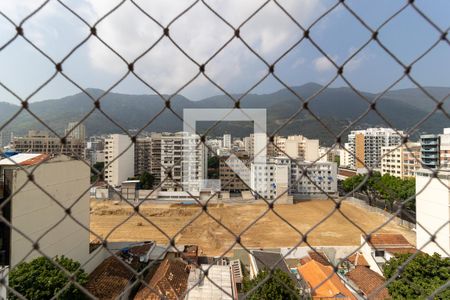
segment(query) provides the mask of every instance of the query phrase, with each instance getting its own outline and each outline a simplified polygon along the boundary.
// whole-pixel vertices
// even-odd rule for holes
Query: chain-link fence
[[[396,11],[392,13],[377,27],[372,27],[345,1],[337,1],[313,20],[309,26],[305,26],[283,5],[282,1],[268,0],[258,6],[236,27],[223,14],[207,1],[192,1],[175,17],[166,24],[162,24],[152,15],[152,11],[142,8],[138,1],[121,1],[112,7],[93,23],[86,21],[84,17],[64,1],[53,1],[47,0],[38,5],[33,11],[19,22],[15,22],[7,13],[0,11],[1,18],[15,28],[16,34],[0,46],[0,54],[20,40],[39,52],[49,65],[54,66],[54,71],[42,84],[26,97],[21,97],[18,92],[0,81],[0,86],[21,102],[21,108],[0,125],[0,131],[13,122],[20,114],[28,113],[45,128],[59,139],[60,147],[88,168],[93,167],[80,154],[67,148],[69,137],[76,127],[61,135],[30,108],[30,100],[58,76],[62,76],[92,101],[91,109],[76,125],[82,124],[95,113],[99,113],[116,126],[129,138],[127,145],[100,170],[92,169],[97,178],[88,185],[83,186],[84,192],[71,202],[46,190],[46,183],[39,170],[47,164],[47,159],[34,161],[32,167],[19,163],[12,157],[4,158],[25,177],[24,183],[10,190],[12,178],[4,171],[0,218],[3,232],[2,249],[8,248],[12,234],[28,242],[19,245],[26,254],[16,264],[27,260],[30,254],[35,252],[51,261],[68,278],[68,284],[48,298],[58,298],[74,286],[89,298],[101,297],[101,289],[108,286],[88,286],[78,283],[77,271],[69,271],[58,261],[49,256],[39,245],[53,231],[69,220],[98,242],[98,254],[101,250],[120,264],[115,269],[129,278],[118,298],[125,298],[140,288],[148,289],[142,298],[183,299],[197,287],[204,285],[205,277],[215,287],[231,298],[236,298],[235,294],[209,277],[215,265],[227,258],[232,250],[238,248],[263,265],[267,263],[252,252],[255,247],[246,246],[244,237],[255,225],[270,214],[296,234],[297,238],[271,265],[267,265],[268,275],[251,288],[241,292],[239,298],[249,298],[271,279],[282,285],[293,298],[309,298],[336,276],[342,277],[339,271],[349,258],[360,253],[364,247],[371,245],[372,238],[381,230],[394,222],[397,216],[409,215],[408,220],[416,220],[407,208],[409,203],[414,202],[417,195],[425,191],[430,183],[437,180],[448,189],[442,168],[430,169],[428,182],[417,194],[395,203],[390,214],[372,230],[367,231],[342,209],[345,199],[364,188],[374,176],[376,170],[365,165],[364,160],[343,145],[347,132],[357,126],[358,122],[370,113],[374,113],[391,128],[396,128],[378,109],[379,100],[403,79],[408,79],[430,100],[434,101],[434,108],[406,131],[396,131],[401,137],[401,142],[391,152],[405,146],[409,151],[409,138],[424,123],[435,114],[442,114],[448,122],[449,115],[444,106],[450,95],[437,99],[412,76],[411,69],[439,45],[449,51],[448,28],[441,28],[412,1],[407,1]],[[233,105],[232,111],[241,111],[247,96],[265,80],[271,78],[287,90],[298,102],[298,106],[292,108],[293,113],[285,122],[267,134],[267,143],[264,148],[275,149],[276,153],[290,159],[291,164],[299,169],[300,176],[290,183],[294,185],[307,178],[333,206],[307,230],[301,230],[277,209],[277,202],[290,192],[286,189],[271,200],[254,190],[251,184],[243,183],[264,204],[264,208],[248,224],[236,231],[224,222],[211,208],[217,204],[220,191],[213,192],[205,199],[185,188],[182,182],[176,179],[173,171],[184,163],[182,157],[167,164],[154,161],[165,175],[152,190],[154,191],[166,184],[185,192],[198,209],[187,223],[181,224],[174,232],[167,232],[150,214],[141,212],[146,202],[152,199],[153,191],[146,195],[145,200],[136,202],[131,201],[112,185],[105,183],[115,198],[121,200],[121,208],[125,205],[131,209],[126,218],[118,220],[106,236],[97,234],[85,220],[78,220],[74,213],[81,202],[86,201],[86,196],[113,163],[128,151],[134,148],[138,138],[161,114],[169,112],[184,122],[184,117],[173,108],[176,97],[198,78],[205,79],[223,93]],[[200,275],[197,280],[177,294],[162,294],[160,289],[149,282],[147,274],[158,266],[167,253],[174,252],[183,257],[185,253],[177,247],[179,239],[184,231],[194,226],[201,217],[212,221],[217,230],[225,232],[232,240],[219,255],[215,255],[206,268],[197,268]],[[300,247],[306,247],[318,256],[323,257],[323,248],[310,241],[311,233],[337,213],[359,231],[363,239],[361,243],[331,264],[325,278],[315,285],[301,285],[302,293],[277,277],[275,270]],[[52,2],[56,2],[89,29],[89,33],[60,60],[55,60],[29,38],[24,25]],[[90,40],[95,40],[103,45],[120,60],[127,70],[123,75],[99,96],[84,88],[64,70],[65,62]],[[165,106],[139,130],[131,132],[109,115],[102,106],[102,100],[128,77],[134,77],[158,96]],[[160,29],[160,33],[154,42],[133,59],[127,59],[106,42],[98,28],[103,22],[122,9],[125,4],[131,4]],[[229,28],[234,33],[207,59],[200,62],[173,37],[172,28],[191,10],[200,6],[214,15],[220,23]],[[318,90],[306,97],[302,96],[281,78],[277,71],[280,63],[295,47],[307,42],[321,54],[334,69],[335,75]],[[242,29],[269,4],[279,9],[283,16],[293,22],[300,32],[295,41],[284,53],[269,61],[250,44],[242,33]],[[143,57],[164,41],[179,51],[198,69],[194,75],[179,86],[173,94],[165,95],[135,71]],[[208,71],[212,61],[233,42],[240,42],[265,66],[266,72],[245,91],[237,95],[232,93],[215,80]],[[438,38],[409,64],[403,62],[401,55],[393,53],[379,38],[379,33],[406,9],[412,9],[438,34]],[[393,82],[373,99],[358,90],[347,77],[346,68],[354,58],[371,44],[377,46],[403,69],[403,74]],[[343,10],[354,18],[360,27],[368,31],[368,39],[341,64],[337,64],[331,55],[318,44],[312,31],[319,23],[337,9]],[[297,118],[305,112],[335,140],[333,146],[319,158],[307,165],[290,156],[276,144],[276,137]],[[136,217],[157,230],[166,240],[158,259],[154,259],[139,268],[135,267],[122,252],[111,249],[111,235],[121,226]],[[310,176],[309,169],[337,146],[355,158],[366,170],[363,180],[341,196],[328,192]],[[313,101],[337,80],[341,80],[368,105],[366,111],[348,124],[339,133],[311,109],[309,104]],[[56,205],[63,216],[52,226],[36,237],[31,237],[17,226],[9,210],[22,193],[32,197],[30,193],[26,194],[30,186],[49,199],[50,205]],[[449,226],[449,220],[445,220],[436,232],[427,231],[428,227],[417,219],[416,230],[420,228],[428,233],[429,241],[416,250],[398,267],[396,272],[368,294],[361,295],[358,288],[346,282],[346,287],[359,297],[379,298],[385,288],[399,278],[409,280],[401,274],[410,262],[420,255],[426,246],[434,243],[448,258],[448,246],[436,244],[438,231]],[[226,120],[226,115],[202,132],[197,132],[196,148],[214,152],[206,142],[208,134]],[[426,295],[421,291],[426,290],[427,281],[423,286],[413,285],[412,289],[419,289],[418,293],[431,299],[439,296],[449,288],[450,281],[447,275],[446,282]],[[22,299],[27,298],[8,284],[6,274],[2,272],[1,285],[10,295]],[[388,194],[391,187],[378,180],[377,184]],[[84,268],[96,259],[94,255],[78,268]],[[12,248],[4,254],[11,257]],[[92,293],[95,288],[99,295]],[[33,203],[32,198],[26,200]]]

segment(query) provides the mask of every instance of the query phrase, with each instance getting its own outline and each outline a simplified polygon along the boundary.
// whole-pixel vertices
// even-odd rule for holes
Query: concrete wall
[[[392,217],[392,214],[380,208],[374,206],[370,206],[368,203],[363,200],[357,198],[351,197],[347,197],[345,200],[362,207],[366,210],[378,213],[388,218]],[[397,217],[394,217],[391,222],[395,222],[395,223],[404,227],[408,229],[412,229],[416,228],[416,224],[407,221]]]
[[[443,256],[448,257],[450,253],[450,224],[448,223],[450,219],[450,193],[449,189],[450,183],[450,172],[448,172],[448,178],[435,178],[419,175],[426,170],[419,170],[416,179],[416,213],[417,223],[423,226],[417,226],[416,236],[417,238],[417,248],[424,246],[430,239],[430,234],[436,234],[436,243],[432,242],[426,245],[422,251],[431,254],[436,252]],[[436,245],[439,244],[442,249]]]
[[[63,255],[81,262],[82,264],[89,258],[89,232],[67,216],[64,210],[34,184],[28,181],[27,174],[22,170],[15,170],[13,181],[13,193],[18,193],[12,198],[11,219],[12,225],[33,241],[39,241],[40,250],[50,257],[58,255]],[[85,226],[89,228],[89,195],[90,171],[88,166],[80,161],[70,160],[66,157],[57,157],[41,165],[34,170],[34,178],[37,183],[65,207],[69,207],[80,197],[79,201],[71,208],[71,215]],[[33,244],[14,229],[11,234],[11,267],[24,260],[28,261],[41,255],[38,251],[33,251],[29,254]]]

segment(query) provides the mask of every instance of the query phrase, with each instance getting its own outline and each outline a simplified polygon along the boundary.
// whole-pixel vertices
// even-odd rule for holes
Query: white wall
[[[108,142],[105,146],[105,164],[108,165],[112,160],[112,163],[107,167],[105,176],[109,176],[105,180],[111,185],[116,186],[120,186],[122,182],[126,180],[130,177],[134,176],[134,145],[127,149],[130,146],[131,142],[130,138],[126,135],[115,134],[106,140]],[[113,159],[118,158],[115,160]]]
[[[15,170],[13,181],[13,193],[17,193],[12,197],[11,218],[12,225],[32,240],[36,241],[43,235],[39,242],[40,249],[48,256],[64,255],[83,263],[89,258],[89,232],[68,217],[64,218],[66,214],[62,208],[33,183],[27,181],[27,174],[22,170]],[[35,182],[56,199],[65,207],[69,207],[80,197],[79,201],[72,207],[71,213],[80,223],[89,228],[89,196],[90,170],[88,166],[80,161],[70,160],[66,157],[62,156],[53,159],[37,167],[34,172]],[[33,244],[14,229],[11,234],[11,267],[24,260],[28,261],[41,255],[38,251],[32,251],[28,256]]]
[[[429,243],[422,251],[431,254],[436,252],[443,256],[448,257],[450,252],[450,224],[448,224],[450,217],[450,193],[449,189],[450,183],[450,171],[440,171],[440,174],[444,175],[448,178],[433,178],[423,175],[429,173],[427,170],[418,170],[416,177],[416,219],[417,223],[416,230],[417,248],[420,249],[430,239],[430,235],[424,230],[428,230],[433,235],[441,226],[445,225],[436,235],[436,243]],[[443,249],[440,248],[436,245],[439,244]],[[420,223],[424,228],[419,225]]]

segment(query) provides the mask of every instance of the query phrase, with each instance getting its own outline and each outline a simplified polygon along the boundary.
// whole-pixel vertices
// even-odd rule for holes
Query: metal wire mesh
[[[307,113],[334,138],[334,146],[339,146],[351,154],[343,145],[344,133],[355,127],[358,122],[370,113],[375,113],[390,127],[394,128],[390,121],[377,109],[378,101],[401,80],[407,78],[430,99],[435,103],[434,109],[402,135],[402,144],[397,147],[407,146],[408,137],[435,113],[440,111],[448,120],[450,117],[444,106],[450,94],[441,99],[434,97],[412,76],[411,71],[415,66],[420,61],[439,45],[450,46],[448,35],[449,28],[441,28],[412,1],[406,1],[402,7],[390,15],[380,26],[373,28],[345,1],[337,1],[313,21],[309,26],[305,27],[282,5],[281,1],[271,0],[265,1],[237,26],[233,26],[230,21],[206,1],[193,1],[166,25],[162,24],[136,1],[121,1],[92,24],[87,21],[69,5],[60,0],[55,1],[80,21],[89,29],[89,33],[60,60],[56,61],[28,37],[24,25],[52,1],[46,0],[18,23],[14,22],[6,13],[0,11],[1,17],[12,25],[16,31],[15,35],[0,46],[0,53],[9,47],[18,40],[22,40],[39,52],[54,69],[53,73],[45,81],[26,97],[22,97],[1,81],[0,86],[21,102],[21,108],[0,127],[0,132],[22,113],[27,112],[45,128],[60,139],[61,147],[65,149],[71,130],[64,135],[60,135],[35,113],[30,108],[30,100],[59,75],[64,78],[92,100],[92,108],[77,124],[82,124],[95,112],[99,112],[130,138],[129,146],[108,164],[111,164],[135,144],[138,136],[164,112],[170,112],[183,122],[183,117],[172,108],[173,99],[200,77],[205,79],[218,89],[234,103],[234,110],[240,110],[247,96],[266,79],[270,77],[290,92],[298,101],[298,106],[288,120],[269,134],[267,146],[275,147],[278,152],[291,157],[275,144],[274,139],[280,132],[302,113]],[[222,229],[233,237],[234,241],[215,261],[219,261],[237,245],[251,255],[251,249],[242,242],[241,237],[270,212],[298,234],[298,242],[273,265],[267,267],[269,271],[268,276],[255,287],[243,295],[243,299],[247,298],[273,276],[276,266],[298,246],[307,245],[311,250],[320,255],[317,247],[311,244],[308,238],[313,231],[334,214],[338,213],[359,230],[366,242],[357,247],[350,255],[333,265],[333,272],[310,292],[316,290],[336,273],[343,262],[369,242],[373,235],[402,214],[409,214],[405,208],[408,202],[414,201],[415,195],[403,201],[387,220],[375,229],[367,232],[341,210],[342,198],[326,193],[308,174],[308,168],[290,159],[303,171],[297,183],[306,176],[329,200],[334,202],[334,208],[313,226],[304,232],[300,230],[275,209],[277,201],[282,195],[273,200],[262,198],[267,208],[239,232],[234,231],[226,225],[209,210],[210,203],[217,193],[213,195],[205,202],[187,191],[190,196],[201,208],[188,223],[184,224],[173,234],[169,234],[149,217],[140,211],[141,202],[137,204],[131,203],[112,187],[112,192],[130,206],[134,212],[115,226],[105,238],[72,216],[72,209],[97,182],[92,183],[68,208],[61,204],[59,199],[45,190],[33,176],[44,162],[40,162],[32,169],[17,165],[28,177],[28,181],[2,202],[0,209],[5,208],[28,183],[34,185],[65,212],[64,217],[37,239],[32,239],[18,229],[5,216],[0,215],[1,221],[31,243],[29,253],[36,251],[53,262],[67,277],[69,281],[65,289],[59,291],[53,298],[58,298],[72,283],[90,298],[95,298],[86,288],[76,282],[75,273],[70,273],[40,249],[40,241],[54,228],[67,219],[72,220],[97,239],[105,249],[135,276],[133,284],[127,287],[121,296],[140,285],[145,286],[165,300],[166,296],[149,286],[143,275],[155,265],[151,263],[138,272],[120,258],[117,253],[108,249],[108,239],[116,229],[137,215],[155,228],[168,240],[165,253],[177,245],[177,239],[186,227],[195,226],[195,221],[204,216],[211,219]],[[108,115],[102,107],[102,99],[128,77],[133,77],[154,92],[164,104],[163,108],[140,129],[132,134],[118,122]],[[98,97],[89,92],[64,71],[64,63],[90,40],[95,40],[103,45],[123,63],[127,71]],[[134,59],[128,60],[106,42],[97,28],[114,13],[121,10],[125,3],[131,4],[161,29],[157,39]],[[205,61],[198,61],[173,38],[172,27],[185,15],[197,6],[202,6],[217,17],[217,21],[229,28],[234,33]],[[276,59],[269,61],[250,45],[241,33],[242,28],[263,10],[270,3],[276,5],[287,19],[293,22],[302,34],[298,36],[298,40]],[[277,67],[282,59],[296,47],[307,41],[335,68],[335,75],[319,90],[308,97],[304,97],[290,87],[277,72]],[[164,95],[135,71],[145,55],[151,52],[162,41],[168,42],[198,68],[197,72],[170,95]],[[438,33],[439,38],[409,64],[405,64],[399,56],[389,49],[378,37],[380,31],[406,9],[413,9]],[[403,69],[403,74],[372,100],[355,87],[346,76],[346,66],[371,43],[377,45]],[[231,42],[237,42],[245,46],[266,68],[266,72],[243,93],[236,95],[228,91],[219,83],[214,80],[208,70],[211,61],[229,46]],[[360,26],[369,32],[368,40],[341,64],[337,64],[331,55],[318,44],[311,30],[337,8],[344,9],[354,17]],[[309,103],[321,94],[339,78],[356,94],[367,103],[367,110],[357,118],[351,122],[338,134],[310,109]],[[420,253],[421,247],[398,270],[398,272],[372,293],[369,298],[373,297],[400,275],[410,261]],[[172,169],[182,163],[181,158],[170,167],[160,165],[167,175],[159,184],[158,188],[168,181],[183,190],[181,183],[171,180]],[[373,170],[366,166],[368,172],[363,181],[350,192],[346,194],[344,198],[361,189],[373,174]],[[208,133],[222,122],[218,121],[201,135],[197,147],[208,146],[205,141]],[[1,283],[12,294],[21,299],[26,298],[10,287],[3,277]],[[448,282],[427,296],[431,299],[450,286]],[[430,236],[429,243],[435,242],[437,232],[428,232]],[[104,166],[103,170],[93,170],[98,175],[103,174],[108,166]],[[212,280],[212,284],[227,294],[229,293]],[[71,153],[78,159],[91,167],[81,156]],[[200,271],[208,278],[210,267]],[[297,291],[291,291],[293,298],[301,298]],[[439,176],[440,168],[432,171],[435,178]],[[183,293],[182,298],[201,281]],[[426,228],[417,222],[416,227]],[[152,197],[152,192],[146,198]]]

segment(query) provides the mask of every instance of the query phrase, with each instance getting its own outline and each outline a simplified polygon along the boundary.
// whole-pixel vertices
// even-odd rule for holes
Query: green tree
[[[263,283],[251,293],[247,299],[256,300],[271,300],[300,299],[299,291],[294,282],[289,275],[277,268],[273,273],[268,280]],[[244,280],[244,291],[247,292],[251,290],[264,280],[270,274],[267,270],[262,270],[253,280]]]
[[[44,257],[39,257],[29,262],[22,262],[12,269],[9,275],[9,286],[28,299],[50,299],[68,284],[69,280],[64,272],[54,265],[52,261]],[[60,257],[55,257],[54,261],[58,263],[70,273],[75,272],[76,280],[80,285],[86,284],[88,275],[80,268],[80,263],[62,256]],[[84,293],[77,288],[74,284],[72,284],[60,294],[58,299],[86,299]],[[17,297],[9,292],[8,299],[17,299]]]
[[[388,286],[388,290],[393,299],[424,299],[431,295],[438,288],[450,280],[450,258],[442,258],[436,253],[431,256],[421,252],[408,263],[401,274],[392,282]],[[390,278],[395,275],[399,267],[409,258],[411,254],[403,254],[389,260],[385,265],[383,271],[385,278]],[[435,299],[450,299],[450,288],[448,288],[438,294]]]
[[[142,189],[152,189],[153,187],[155,177],[151,174],[147,172],[142,172],[144,173],[139,176],[139,179],[141,186]]]

